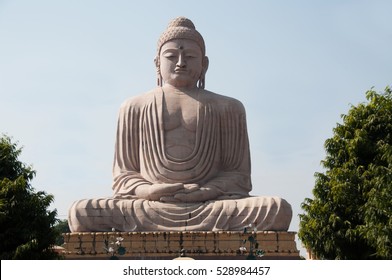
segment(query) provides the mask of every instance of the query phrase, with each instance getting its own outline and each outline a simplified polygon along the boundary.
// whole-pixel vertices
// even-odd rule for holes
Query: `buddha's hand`
[[[135,194],[140,198],[142,198],[153,201],[163,201],[163,198],[168,197],[174,197],[175,194],[179,191],[183,191],[184,189],[184,184],[180,183],[176,183],[170,184],[165,183],[163,184],[154,184],[147,186],[142,186],[139,188],[135,189]]]
[[[174,197],[177,200],[181,202],[203,202],[216,199],[220,194],[215,188],[206,187],[202,187],[196,188],[194,187],[192,188],[186,192],[187,191],[177,193]]]
[[[199,185],[197,184],[183,184],[183,188],[181,189],[176,190],[176,192],[169,195],[162,196],[160,199],[161,202],[168,202],[179,203],[184,202],[179,199],[176,198],[176,195],[181,193],[182,194],[187,194],[195,191],[200,189]]]

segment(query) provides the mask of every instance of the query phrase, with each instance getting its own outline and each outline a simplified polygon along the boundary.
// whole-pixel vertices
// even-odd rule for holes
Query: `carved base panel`
[[[65,248],[64,255],[66,259],[109,259],[112,255],[121,259],[173,259],[181,256],[189,257],[195,259],[245,259],[249,256],[251,251],[255,255],[262,250],[263,252],[261,259],[300,259],[295,240],[295,232],[275,232],[271,231],[246,233],[240,232],[225,231],[223,232],[94,232],[72,233],[64,234],[65,244],[62,246]]]

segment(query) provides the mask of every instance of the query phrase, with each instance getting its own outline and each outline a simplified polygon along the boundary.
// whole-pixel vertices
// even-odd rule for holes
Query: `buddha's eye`
[[[192,52],[189,52],[184,55],[188,58],[197,58],[198,56],[198,55]]]
[[[169,59],[178,57],[177,56],[177,53],[170,51],[166,52],[164,52],[163,54],[163,58],[164,57]]]

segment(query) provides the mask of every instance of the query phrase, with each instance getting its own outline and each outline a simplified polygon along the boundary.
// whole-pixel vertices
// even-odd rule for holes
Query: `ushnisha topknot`
[[[203,57],[205,54],[205,45],[204,40],[200,33],[196,30],[195,26],[192,21],[185,17],[177,17],[170,22],[166,30],[163,32],[158,41],[157,48],[157,54],[158,58],[162,45],[168,41],[175,39],[189,39],[195,41],[200,47],[202,51]]]

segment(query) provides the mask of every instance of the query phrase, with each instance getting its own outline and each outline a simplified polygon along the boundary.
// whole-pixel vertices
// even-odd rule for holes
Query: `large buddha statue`
[[[172,21],[159,39],[155,61],[158,78],[158,86],[145,94],[131,98],[123,103],[120,109],[118,122],[113,169],[113,184],[114,196],[110,198],[87,199],[74,202],[69,212],[69,224],[72,232],[97,231],[109,231],[113,228],[118,231],[218,231],[223,230],[240,231],[250,224],[254,225],[259,230],[287,231],[292,217],[291,206],[283,199],[276,197],[253,197],[248,193],[252,190],[250,155],[244,106],[238,100],[205,90],[205,76],[208,66],[204,40],[190,20],[181,16]]]

